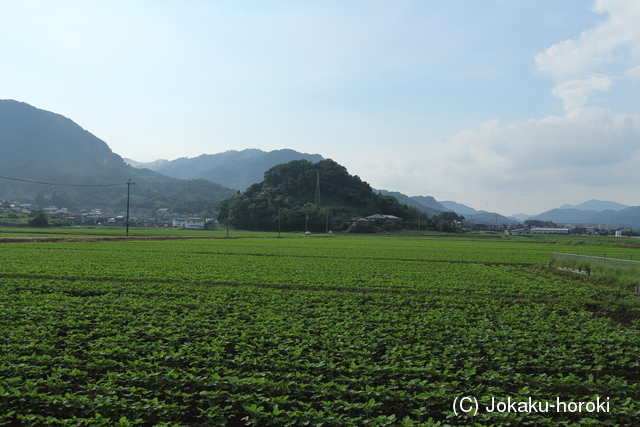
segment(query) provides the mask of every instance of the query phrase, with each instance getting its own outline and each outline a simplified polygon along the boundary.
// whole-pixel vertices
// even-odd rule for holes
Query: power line
[[[125,185],[128,183],[106,184],[65,184],[33,181],[15,178],[0,176],[1,179],[5,179],[10,180],[30,183],[48,185],[58,186],[79,187],[105,187]]]
[[[161,197],[175,201],[185,203],[204,203],[193,200],[186,200],[173,197],[163,194],[150,188],[146,188],[146,191],[153,193]]]
[[[27,180],[15,178],[10,177],[0,176],[0,179],[5,179],[15,181],[38,184],[47,185],[57,186],[78,187],[109,187],[125,185],[130,185],[129,182],[118,183],[108,184],[67,184],[44,182]],[[147,191],[154,193],[160,196],[171,200],[180,202],[185,203],[198,203],[195,201],[191,201],[177,198],[166,195],[149,188],[146,188]]]

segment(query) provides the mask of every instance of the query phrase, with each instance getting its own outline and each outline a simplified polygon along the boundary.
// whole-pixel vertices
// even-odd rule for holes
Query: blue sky
[[[51,1],[4,0],[0,17],[0,99],[14,99],[64,115],[107,142],[114,152],[141,162],[252,148],[267,150],[289,148],[334,159],[377,188],[456,201],[476,208],[508,214],[535,214],[567,203],[576,204],[593,198],[640,206],[640,25],[640,2],[632,0],[368,1]]]

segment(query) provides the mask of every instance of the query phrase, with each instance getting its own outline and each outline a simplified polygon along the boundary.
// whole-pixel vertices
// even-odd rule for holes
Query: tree
[[[45,227],[49,225],[48,217],[44,212],[40,211],[39,211],[29,222],[31,226],[38,227]]]
[[[451,232],[458,231],[458,224],[461,224],[465,217],[458,214],[452,211],[445,211],[433,217],[434,222],[440,231]]]

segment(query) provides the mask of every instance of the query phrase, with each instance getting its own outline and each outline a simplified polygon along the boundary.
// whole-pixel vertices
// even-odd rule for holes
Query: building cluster
[[[122,226],[126,225],[126,215],[118,213],[112,210],[93,209],[77,212],[73,212],[66,208],[59,208],[55,206],[49,206],[42,209],[44,213],[53,217],[64,218],[74,225],[105,225]],[[190,215],[185,215],[179,216],[170,212],[169,208],[163,208],[156,211],[155,217],[139,218],[135,216],[129,216],[129,224],[137,226],[164,227],[170,227],[199,230],[215,227],[216,219],[205,219]],[[30,213],[33,207],[29,204],[17,205],[4,200],[0,201],[0,213],[7,212],[12,212],[25,215]]]
[[[30,214],[30,205],[27,204],[18,206],[5,200],[0,200],[0,213],[9,212],[13,212],[17,214]]]
[[[349,225],[353,224],[356,226],[377,226],[395,224],[402,224],[402,218],[393,215],[375,214],[370,216],[362,217],[355,217],[346,223]]]
[[[608,235],[613,234],[620,236],[631,231],[630,227],[608,226],[604,224],[557,224],[557,227],[542,227],[520,228],[514,228],[506,229],[505,233],[515,236],[528,236],[538,234],[559,234],[566,235],[570,234],[583,235],[599,235],[604,234]]]

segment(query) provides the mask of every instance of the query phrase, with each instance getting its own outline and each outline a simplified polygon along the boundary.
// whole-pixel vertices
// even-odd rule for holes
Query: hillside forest
[[[345,167],[330,159],[315,163],[305,160],[297,160],[278,165],[265,172],[263,181],[252,185],[243,193],[238,192],[235,196],[221,201],[218,210],[218,220],[238,229],[282,231],[304,230],[313,231],[342,230],[353,228],[353,218],[377,214],[393,215],[403,220],[375,224],[382,229],[416,227],[418,219],[422,220],[423,227],[427,226],[426,214],[415,207],[400,203],[394,197],[376,193],[369,184],[358,177],[350,175]],[[363,227],[361,231],[374,231]]]

